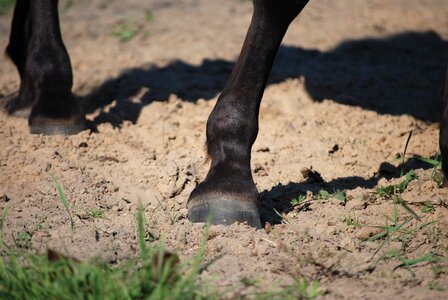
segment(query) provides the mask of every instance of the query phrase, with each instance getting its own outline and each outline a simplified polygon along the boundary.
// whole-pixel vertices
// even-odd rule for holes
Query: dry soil
[[[264,229],[255,230],[243,224],[210,227],[204,263],[211,262],[201,274],[201,278],[221,288],[229,298],[280,288],[292,284],[297,277],[320,281],[325,298],[391,299],[397,297],[412,299],[448,298],[448,191],[437,186],[438,173],[431,165],[417,160],[418,156],[438,158],[438,131],[444,78],[448,61],[448,2],[444,0],[313,0],[291,26],[278,55],[261,107],[259,135],[252,152],[252,170],[259,191]],[[205,176],[208,169],[204,151],[206,121],[238,55],[252,12],[250,0],[166,0],[98,1],[73,0],[60,3],[63,36],[71,58],[74,74],[74,89],[97,132],[85,131],[74,136],[48,136],[30,135],[26,120],[0,113],[0,210],[11,207],[4,228],[6,243],[40,253],[49,247],[81,259],[102,259],[115,265],[138,254],[135,214],[140,200],[148,219],[148,243],[158,244],[164,238],[167,248],[187,260],[198,252],[205,226],[187,221],[186,201],[190,192]],[[18,74],[10,61],[3,57],[0,61],[0,97],[7,98],[19,88]],[[403,182],[400,171],[413,171],[417,176],[406,189],[389,198],[375,193],[379,188]],[[72,231],[67,213],[59,200],[51,175],[62,185],[76,224]],[[11,17],[11,13],[0,17],[0,46],[6,47]],[[401,162],[406,140],[412,131],[404,166]],[[136,36],[127,41],[119,40],[126,29]],[[375,234],[385,232],[384,225],[393,230],[376,239]],[[422,262],[406,267],[406,263],[423,257]],[[404,202],[418,217],[412,214],[397,202]],[[293,207],[290,200],[300,198],[303,202]],[[334,196],[337,190],[346,191],[346,196]]]

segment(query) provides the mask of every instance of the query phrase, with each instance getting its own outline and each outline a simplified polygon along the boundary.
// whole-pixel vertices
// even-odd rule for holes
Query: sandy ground
[[[291,26],[279,53],[261,108],[259,136],[253,148],[252,168],[260,196],[264,229],[257,231],[242,224],[210,227],[205,262],[210,262],[200,277],[221,287],[230,298],[289,285],[297,278],[320,281],[325,298],[384,298],[432,299],[448,297],[448,192],[437,187],[432,167],[415,159],[400,167],[401,159],[408,134],[413,131],[406,157],[435,157],[438,152],[438,130],[444,78],[448,57],[448,2],[444,0],[338,0],[313,0]],[[49,247],[82,259],[102,259],[115,264],[138,254],[135,213],[141,200],[148,218],[148,242],[156,244],[164,238],[167,248],[186,260],[197,253],[204,230],[204,225],[190,223],[187,219],[186,200],[193,189],[205,176],[209,166],[204,162],[205,123],[218,94],[225,84],[241,46],[251,15],[251,1],[179,0],[86,1],[78,0],[61,2],[62,30],[74,70],[74,89],[98,133],[86,131],[74,136],[30,136],[26,120],[0,114],[0,210],[10,207],[4,230],[6,243],[33,251],[42,251]],[[399,196],[420,217],[419,221],[399,204],[394,218],[394,200],[374,193],[377,188],[402,182],[398,175],[403,167],[405,172],[412,170],[418,175]],[[0,63],[0,98],[16,92],[19,83],[17,73],[9,60],[1,58]],[[123,22],[136,23],[139,31],[131,41],[123,42],[111,33]],[[58,197],[51,176],[57,179],[66,193],[75,220],[75,230],[71,230],[69,218]],[[0,46],[6,47],[11,14],[0,17]],[[329,191],[346,190],[346,204],[334,197],[318,197],[320,190]],[[396,230],[381,238],[367,239],[385,230],[374,226],[390,226]],[[430,258],[406,268],[402,264],[423,257]],[[305,202],[293,207],[290,200],[306,196]],[[248,278],[255,285],[247,288]]]

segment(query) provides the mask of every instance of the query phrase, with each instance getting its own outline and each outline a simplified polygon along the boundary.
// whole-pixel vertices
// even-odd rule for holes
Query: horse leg
[[[447,70],[445,84],[445,88],[443,106],[442,120],[441,123],[439,141],[442,159],[443,181],[443,185],[448,188],[448,68]]]
[[[260,104],[269,74],[282,40],[290,24],[306,5],[309,0],[254,0],[254,10],[252,20],[242,50],[227,84],[208,119],[206,131],[208,154],[211,159],[211,165],[206,179],[193,190],[188,201],[189,219],[194,222],[205,222],[209,217],[212,224],[231,224],[235,222],[246,222],[253,227],[261,227],[257,204],[258,192],[252,177],[250,163],[252,146],[258,134],[258,118]]]
[[[32,100],[33,98],[31,94],[32,90],[29,85],[28,79],[25,72],[26,50],[27,49],[30,37],[30,1],[26,0],[17,0],[14,11],[10,35],[10,40],[5,52],[10,58],[15,65],[20,75],[20,86],[18,96],[7,103],[5,107],[7,113],[18,116],[28,116],[31,108],[33,104]]]
[[[57,133],[70,134],[76,133],[84,129],[85,120],[79,105],[71,91],[73,79],[70,60],[62,39],[59,25],[58,0],[36,0],[30,1],[20,0],[16,3],[9,45],[6,51],[17,67],[21,78],[21,84],[18,99],[8,106],[10,113],[27,105],[33,105],[28,119],[31,133],[53,134]]]

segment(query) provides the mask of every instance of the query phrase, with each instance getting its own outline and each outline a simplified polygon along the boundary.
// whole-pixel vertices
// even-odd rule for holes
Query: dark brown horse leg
[[[72,85],[72,71],[69,57],[63,42],[59,26],[58,8],[58,0],[43,0],[23,1],[19,0],[16,5],[10,39],[7,49],[7,53],[16,65],[21,76],[21,86],[18,99],[14,107],[10,106],[8,110],[12,112],[24,105],[33,104],[29,119],[31,133],[53,134],[58,133],[69,134],[76,133],[84,129],[84,116],[71,91]]]
[[[29,85],[25,70],[26,55],[26,51],[28,47],[30,36],[30,0],[17,0],[14,11],[10,35],[10,40],[5,52],[10,58],[15,65],[20,76],[20,86],[18,96],[10,100],[5,106],[6,112],[13,115],[25,117],[29,115],[33,102],[32,90],[26,87]]]
[[[440,130],[439,142],[442,158],[443,181],[443,185],[448,188],[448,68],[447,70],[445,84],[445,88],[443,104],[443,108],[441,125]]]
[[[213,224],[231,224],[235,222],[247,222],[250,226],[261,227],[257,204],[257,198],[258,192],[252,177],[250,163],[252,146],[258,134],[258,118],[260,104],[269,74],[281,42],[290,24],[309,1],[301,0],[255,0],[252,20],[240,55],[234,68],[228,83],[218,100],[207,122],[207,141],[208,153],[211,159],[211,166],[207,177],[191,194],[188,203],[189,219],[194,222],[204,222],[210,217]]]

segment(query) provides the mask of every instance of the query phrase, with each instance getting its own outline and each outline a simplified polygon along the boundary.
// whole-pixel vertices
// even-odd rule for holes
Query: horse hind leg
[[[71,91],[73,82],[71,65],[69,56],[64,45],[60,31],[57,0],[35,0],[31,1],[19,0],[16,4],[11,32],[10,42],[6,51],[18,69],[21,79],[19,97],[6,108],[11,113],[24,107],[32,106],[28,120],[31,133],[40,134],[73,134],[85,129],[85,119],[80,107]]]
[[[30,36],[30,1],[24,0],[17,0],[14,10],[12,22],[9,42],[6,48],[5,54],[9,57],[16,67],[20,77],[20,88],[17,96],[14,96],[7,100],[4,106],[5,109],[8,114],[20,117],[28,117],[30,113],[33,102],[32,89],[25,72],[26,56],[26,50],[28,47]]]

